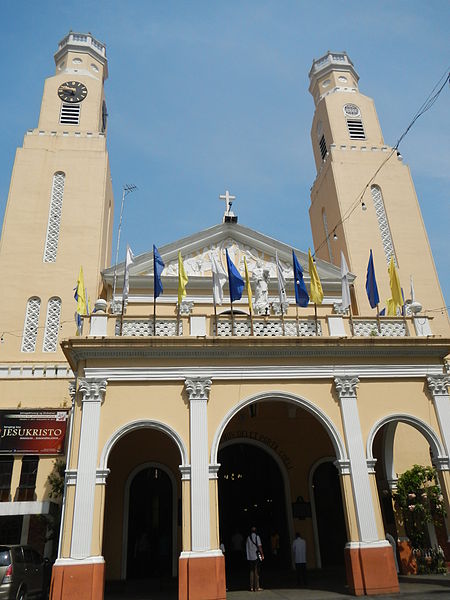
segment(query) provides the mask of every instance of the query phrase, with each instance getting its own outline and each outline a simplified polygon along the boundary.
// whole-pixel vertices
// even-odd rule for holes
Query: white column
[[[191,546],[192,552],[202,552],[210,549],[210,515],[209,490],[208,428],[207,423],[207,405],[211,383],[211,379],[205,378],[189,378],[184,381],[190,404],[190,452],[191,474]]]
[[[441,436],[446,452],[447,457],[450,457],[450,399],[448,389],[450,382],[450,376],[445,374],[430,376],[427,377],[428,386],[433,398],[433,402],[439,425]]]
[[[358,377],[335,377],[335,385],[339,396],[341,412],[351,472],[351,477],[355,503],[355,507],[360,539],[362,543],[374,542],[378,540],[378,535],[372,495],[360,424],[356,394],[356,388],[359,382]]]
[[[71,553],[71,558],[82,559],[90,557],[93,524],[97,458],[98,452],[98,441],[101,405],[106,391],[106,380],[80,379],[78,389],[83,393],[82,404],[82,416],[78,460],[74,513],[72,530]]]

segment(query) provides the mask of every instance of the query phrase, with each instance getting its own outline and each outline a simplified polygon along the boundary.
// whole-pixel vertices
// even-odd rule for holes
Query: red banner
[[[64,450],[68,411],[42,411],[20,410],[0,410],[0,454],[63,454]]]

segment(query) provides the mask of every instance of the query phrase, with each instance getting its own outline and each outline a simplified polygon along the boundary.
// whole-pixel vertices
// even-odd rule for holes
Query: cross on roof
[[[224,217],[225,216],[234,216],[232,212],[231,211],[231,207],[233,202],[236,198],[236,196],[231,196],[228,190],[226,190],[225,194],[219,195],[219,200],[224,200],[226,203],[226,209]]]

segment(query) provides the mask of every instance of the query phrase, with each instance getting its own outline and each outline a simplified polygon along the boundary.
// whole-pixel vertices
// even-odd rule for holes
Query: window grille
[[[65,174],[62,172],[56,172],[53,177],[53,182],[51,194],[49,214],[47,231],[44,254],[44,262],[55,262],[57,251],[59,238],[63,198],[65,179]]]
[[[325,210],[322,210],[322,217],[325,235],[326,238],[330,262],[333,262],[333,256],[328,227],[327,218]]]
[[[327,152],[327,150],[326,143],[324,135],[322,135],[319,142],[320,151],[322,159],[325,159]]]
[[[347,119],[347,125],[350,137],[350,139],[365,139],[365,134],[362,122],[360,119]]]
[[[53,297],[49,299],[47,310],[47,313],[43,346],[43,352],[56,352],[57,348],[58,335],[60,322],[61,306],[61,299],[58,297]]]
[[[21,352],[33,352],[35,351],[40,309],[40,298],[36,297],[31,297],[27,303],[25,321],[23,334]]]
[[[392,237],[385,209],[384,201],[380,187],[376,185],[371,185],[371,192],[376,214],[378,221],[384,251],[387,264],[389,264],[391,258],[393,256],[395,265],[398,266]]]
[[[77,125],[79,124],[81,104],[67,104],[63,103],[61,106],[60,119],[60,124],[66,124]]]

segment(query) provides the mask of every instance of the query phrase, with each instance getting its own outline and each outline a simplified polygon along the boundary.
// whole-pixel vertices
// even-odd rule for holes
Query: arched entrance
[[[218,458],[221,465],[219,473],[219,496],[221,500],[220,521],[221,540],[230,551],[230,560],[235,563],[234,567],[240,567],[234,536],[238,531],[244,538],[252,526],[256,526],[263,543],[267,562],[272,565],[284,564],[288,567],[290,563],[290,554],[289,541],[292,535],[287,517],[286,493],[289,483],[279,463],[263,444],[249,440],[241,439],[226,443],[220,448]],[[245,558],[241,551],[241,559]]]
[[[344,549],[347,539],[344,511],[343,510],[342,496],[338,472],[332,460],[326,460],[316,465],[312,473],[312,483],[314,502],[314,512],[313,516],[315,520],[319,559],[321,567],[344,566]],[[332,530],[333,535],[329,536]]]
[[[138,467],[131,473],[126,486],[124,521],[126,528],[124,532],[124,538],[127,548],[124,554],[126,579],[164,578],[173,574],[173,541],[175,499],[176,488],[174,478],[164,465],[157,463],[148,463]]]
[[[110,470],[106,487],[103,544],[103,553],[106,565],[106,590],[125,590],[130,597],[139,597],[143,590],[162,589],[172,593],[176,588],[176,578],[178,570],[178,559],[181,548],[181,521],[178,516],[181,503],[181,477],[179,466],[187,464],[185,447],[177,435],[168,427],[159,423],[143,421],[128,424],[114,434],[105,446],[100,463],[102,467]]]
[[[226,549],[228,589],[248,589],[248,567],[243,547],[251,525],[257,525],[260,534],[266,559],[262,566],[263,587],[272,588],[295,585],[295,575],[293,571],[292,544],[296,531],[306,539],[308,569],[320,567],[316,560],[314,527],[311,510],[312,495],[310,491],[309,476],[314,465],[325,457],[346,461],[345,450],[339,435],[329,419],[318,407],[301,398],[285,393],[265,393],[242,402],[228,413],[216,433],[212,446],[211,461],[221,464],[218,474],[219,520],[222,540]],[[239,578],[234,556],[240,548],[242,574]],[[339,552],[343,556],[346,539],[345,535]],[[336,481],[339,487],[338,471],[332,466],[336,473]],[[331,528],[328,532],[330,539],[335,533]]]

